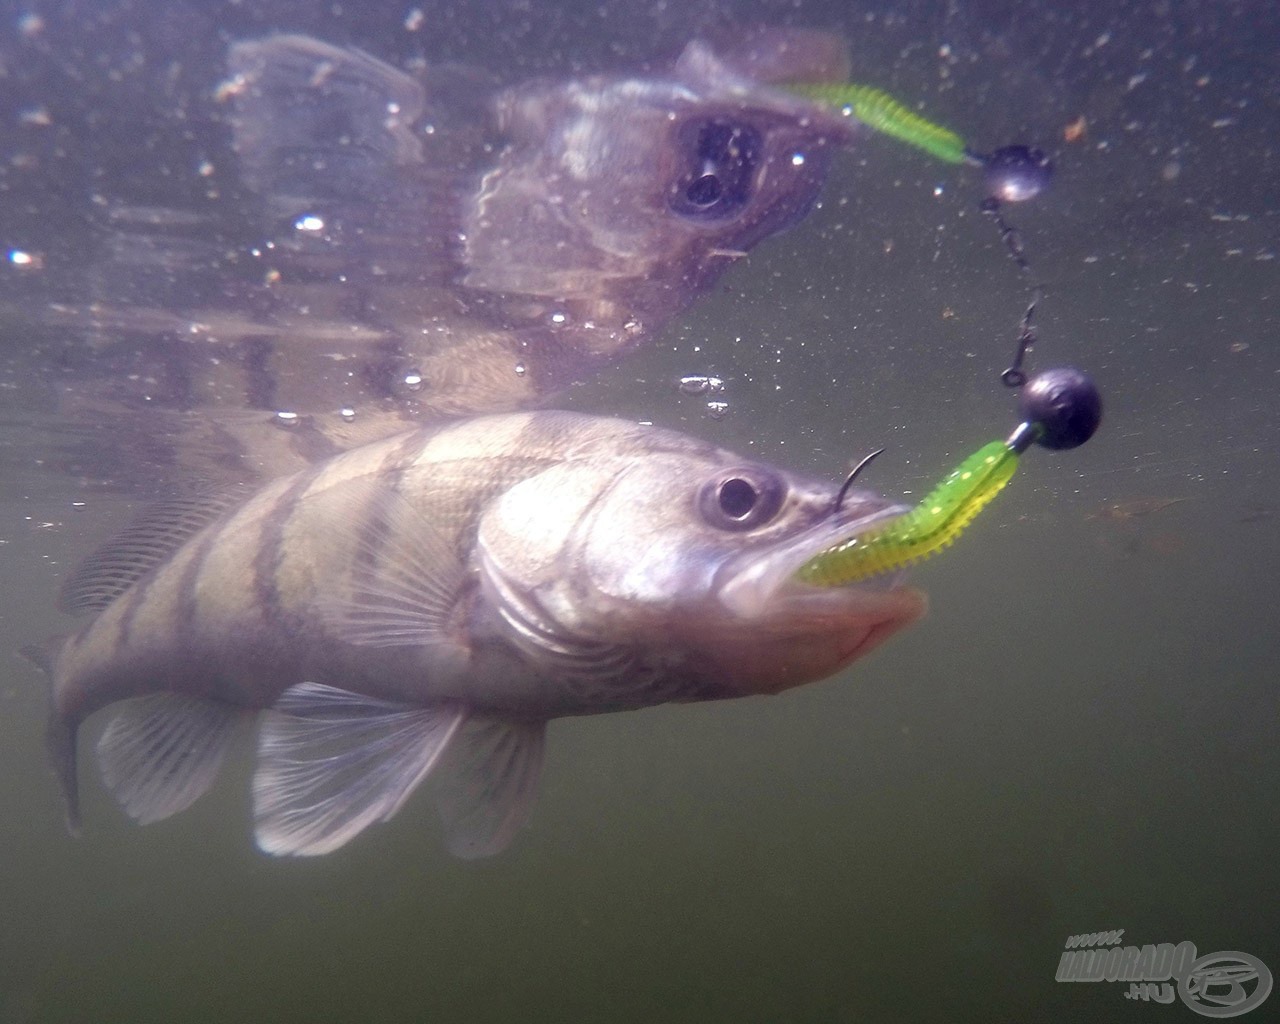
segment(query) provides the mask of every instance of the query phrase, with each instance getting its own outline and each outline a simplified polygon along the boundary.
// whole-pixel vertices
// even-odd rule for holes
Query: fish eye
[[[759,132],[749,125],[721,119],[687,122],[678,130],[677,145],[686,162],[684,171],[671,186],[670,205],[673,211],[687,218],[712,221],[727,219],[739,213],[751,199],[762,146]]]
[[[731,519],[738,520],[750,515],[760,495],[749,481],[735,477],[721,483],[718,493],[718,498],[721,511]]]
[[[715,476],[703,486],[699,501],[702,516],[708,523],[721,529],[736,530],[751,529],[765,524],[773,518],[781,507],[785,489],[781,481],[774,477],[740,471]]]

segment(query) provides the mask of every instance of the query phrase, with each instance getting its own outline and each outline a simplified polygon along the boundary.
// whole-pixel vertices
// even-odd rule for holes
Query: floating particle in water
[[[707,415],[713,419],[720,419],[728,412],[729,406],[727,402],[721,401],[709,401],[706,403]]]
[[[416,32],[421,28],[425,20],[424,12],[419,8],[415,7],[408,11],[403,24],[405,29],[410,32]]]
[[[276,412],[272,420],[273,424],[283,429],[292,429],[298,426],[300,422],[300,417],[297,412],[281,410]]]
[[[322,231],[325,226],[325,222],[320,216],[313,214],[307,214],[300,217],[295,221],[294,226],[296,230],[301,232],[316,233]]]
[[[678,381],[678,388],[682,393],[690,395],[702,395],[717,394],[723,391],[725,384],[723,379],[714,376],[700,375],[689,375],[681,377]]]
[[[37,106],[23,109],[19,115],[19,123],[25,126],[40,127],[47,127],[53,123],[52,117],[47,108],[43,106]]]
[[[24,270],[38,270],[44,267],[44,258],[42,254],[15,248],[9,250],[7,256],[8,262],[14,267]]]

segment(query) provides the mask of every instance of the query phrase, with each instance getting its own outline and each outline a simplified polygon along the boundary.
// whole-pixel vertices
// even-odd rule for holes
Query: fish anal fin
[[[256,841],[264,852],[279,855],[320,855],[339,848],[370,825],[393,817],[413,789],[434,769],[465,718],[466,712],[458,706],[423,707],[368,697],[310,681],[290,687],[262,718],[253,788]]]
[[[544,755],[546,723],[542,721],[514,722],[474,717],[464,724],[433,781],[434,800],[446,830],[446,843],[451,854],[468,860],[500,853],[529,821],[536,800]]]
[[[96,745],[102,779],[126,813],[143,825],[158,821],[187,808],[212,785],[231,741],[241,710],[223,702],[163,692],[124,701]]]

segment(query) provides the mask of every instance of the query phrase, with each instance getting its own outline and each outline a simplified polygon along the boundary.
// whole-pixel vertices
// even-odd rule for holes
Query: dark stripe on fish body
[[[371,489],[368,507],[362,509],[358,518],[361,543],[356,546],[356,567],[365,572],[371,572],[382,560],[382,549],[391,539],[380,526],[386,523],[386,517],[377,506],[379,502],[389,500],[390,495],[404,495],[402,484],[405,476],[417,465],[436,436],[438,431],[416,431],[408,435],[385,456],[373,475],[380,485]]]
[[[252,565],[254,599],[264,624],[286,628],[294,624],[285,620],[278,583],[278,573],[283,557],[284,536],[287,526],[295,511],[299,499],[325,471],[326,465],[322,464],[305,472],[276,499],[269,510],[263,514],[258,539],[258,549]]]
[[[401,486],[404,475],[416,466],[425,454],[428,447],[440,434],[442,430],[419,430],[407,435],[384,460],[378,471],[379,475],[385,478],[386,485],[397,492],[401,490]]]
[[[209,556],[226,530],[226,520],[218,525],[207,528],[183,571],[178,587],[178,605],[175,615],[175,627],[179,641],[193,632],[198,612],[198,586]]]
[[[246,403],[249,407],[275,411],[278,382],[270,367],[271,358],[274,352],[274,342],[266,338],[254,338],[243,341],[239,355],[241,364],[245,371],[245,395]]]
[[[342,449],[325,434],[318,424],[314,416],[301,417],[304,421],[293,428],[290,445],[293,452],[309,463],[329,459],[340,453]]]
[[[406,436],[383,460],[377,471],[377,477],[383,489],[402,495],[406,495],[409,489],[405,486],[407,477],[418,469],[428,449],[440,435],[448,430],[447,426],[442,430],[416,431]]]
[[[155,582],[167,564],[168,559],[151,570],[118,600],[125,600],[116,631],[112,653],[119,655],[129,646],[136,617],[145,604]]]

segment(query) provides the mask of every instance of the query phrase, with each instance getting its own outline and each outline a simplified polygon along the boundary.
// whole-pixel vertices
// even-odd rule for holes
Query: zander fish
[[[834,155],[854,138],[855,123],[825,105],[781,88],[780,82],[847,77],[848,49],[836,37],[799,30],[759,30],[718,45],[694,40],[673,63],[650,72],[535,80],[501,87],[477,72],[445,66],[395,67],[362,51],[292,34],[240,41],[228,50],[226,78],[214,89],[212,136],[226,135],[230,149],[208,165],[210,198],[193,209],[167,210],[133,201],[106,201],[100,253],[48,315],[58,326],[90,328],[92,343],[60,358],[61,412],[89,423],[88,449],[110,418],[114,448],[149,454],[146,466],[98,451],[83,454],[77,465],[127,478],[178,467],[213,480],[231,459],[266,478],[438,417],[527,409],[649,341],[756,245],[800,220],[816,200]]]
[[[453,852],[469,857],[498,852],[529,818],[537,787],[547,722],[552,718],[777,692],[829,676],[923,614],[925,598],[888,575],[847,587],[810,586],[796,579],[797,568],[832,544],[907,511],[871,494],[797,476],[673,432],[618,420],[555,411],[489,416],[423,428],[363,446],[273,483],[239,503],[189,501],[148,514],[65,582],[63,607],[97,613],[79,632],[50,642],[38,655],[52,680],[51,752],[77,825],[75,736],[80,723],[100,708],[117,706],[96,747],[103,778],[126,812],[142,823],[162,819],[192,804],[213,782],[238,720],[261,711],[253,798],[258,846],[275,854],[325,854],[394,812],[428,776]]]

